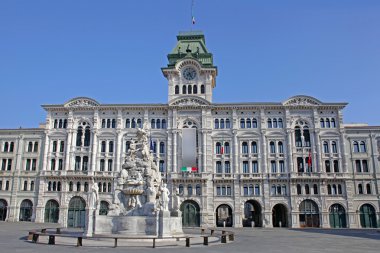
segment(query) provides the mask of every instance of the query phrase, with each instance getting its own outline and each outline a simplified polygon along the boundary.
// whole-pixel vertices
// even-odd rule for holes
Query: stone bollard
[[[279,227],[282,227],[282,223],[283,222],[279,221]]]
[[[223,221],[223,227],[226,227],[226,221]]]
[[[253,220],[251,223],[251,227],[254,228],[255,226],[255,222]]]

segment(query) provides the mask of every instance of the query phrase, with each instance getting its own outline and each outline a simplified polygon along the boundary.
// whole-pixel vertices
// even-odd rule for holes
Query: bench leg
[[[82,240],[83,238],[82,237],[78,237],[77,240],[77,247],[82,246]]]
[[[203,236],[204,240],[203,245],[206,245],[207,247],[208,243],[208,237],[205,236],[204,238]]]
[[[226,236],[227,235],[222,235],[221,238],[221,243],[227,243]]]
[[[155,248],[156,246],[156,238],[153,238],[153,246],[151,247]]]
[[[37,243],[39,238],[39,235],[37,234],[33,234],[32,242],[35,243]]]
[[[118,239],[116,238],[114,238],[114,248],[116,248],[118,244]]]
[[[27,240],[30,241],[33,239],[34,232],[30,232],[29,231]]]
[[[234,234],[229,234],[229,241],[234,241]]]
[[[190,238],[186,238],[186,247],[190,247]]]
[[[214,235],[214,231],[215,230],[211,229],[211,235]]]
[[[48,244],[51,245],[55,245],[55,236],[53,235],[49,235],[49,239]]]
[[[56,228],[56,232],[57,234],[61,234],[61,229],[60,228]]]

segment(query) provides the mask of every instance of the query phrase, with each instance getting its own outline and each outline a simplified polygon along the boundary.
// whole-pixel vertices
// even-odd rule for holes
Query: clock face
[[[195,79],[195,78],[197,74],[196,70],[192,68],[188,67],[189,68],[185,68],[183,72],[183,77],[187,80],[191,80]]]

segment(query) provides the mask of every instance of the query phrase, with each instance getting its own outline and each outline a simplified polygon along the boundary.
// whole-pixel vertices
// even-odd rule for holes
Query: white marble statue
[[[94,182],[94,180],[92,180],[91,192],[90,199],[90,206],[94,208],[97,208],[99,196],[99,188],[97,184],[97,183]]]
[[[162,210],[167,211],[169,211],[169,197],[170,193],[166,183],[164,183],[161,187],[160,192],[161,190],[161,204]]]

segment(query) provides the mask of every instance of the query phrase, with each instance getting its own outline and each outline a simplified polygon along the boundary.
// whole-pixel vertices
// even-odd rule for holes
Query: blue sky
[[[119,1],[73,0],[59,1],[1,0],[0,5],[0,73],[1,115],[0,128],[37,127],[39,122],[45,122],[45,113],[39,105],[44,104],[59,104],[77,96],[89,96],[102,103],[167,103],[167,83],[160,70],[167,62],[166,56],[175,45],[177,32],[193,29],[205,31],[207,48],[214,54],[214,62],[218,67],[217,87],[214,91],[214,102],[278,102],[298,94],[310,95],[327,102],[350,102],[344,112],[345,122],[365,122],[371,125],[380,125],[379,103],[380,83],[380,0],[298,0],[258,0],[195,0],[194,12],[196,20],[195,26],[191,27],[190,0],[159,0]]]

